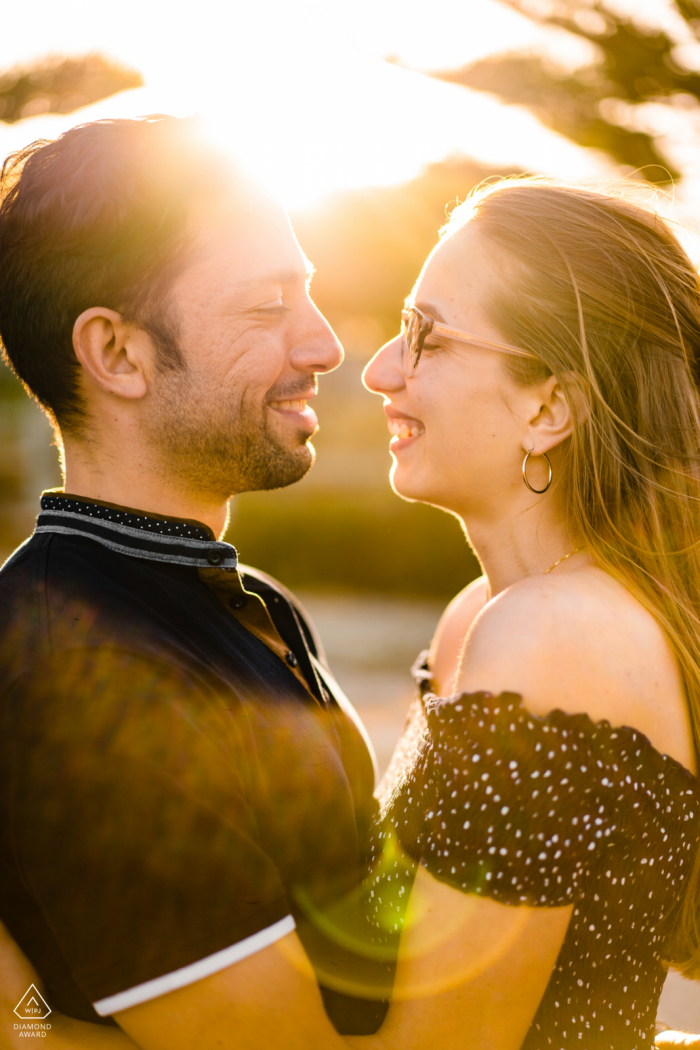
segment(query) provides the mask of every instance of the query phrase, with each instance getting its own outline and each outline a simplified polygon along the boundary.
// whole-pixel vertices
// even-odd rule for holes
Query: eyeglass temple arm
[[[440,334],[448,338],[453,338],[457,340],[475,344],[485,348],[497,350],[530,359],[537,359],[537,355],[520,348],[511,345],[474,336],[457,329],[453,329],[441,322],[433,322],[432,331],[436,334]]]

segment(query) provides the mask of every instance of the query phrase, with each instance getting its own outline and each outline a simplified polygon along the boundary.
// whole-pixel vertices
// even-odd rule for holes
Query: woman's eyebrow
[[[445,323],[444,318],[437,307],[432,303],[420,301],[421,302],[414,303],[417,309],[439,322]]]

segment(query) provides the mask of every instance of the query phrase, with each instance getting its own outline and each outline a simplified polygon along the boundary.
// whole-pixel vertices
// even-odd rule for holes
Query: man
[[[53,1009],[71,1017],[114,1025],[113,1017],[144,1046],[176,1045],[160,1014],[173,994],[196,1015],[197,1046],[214,1045],[222,1025],[246,1045],[341,1045],[308,972],[311,959],[330,1015],[346,1032],[376,1029],[383,1011],[343,995],[360,995],[385,972],[348,944],[368,939],[356,895],[374,803],[374,769],[359,722],[325,667],[319,644],[293,597],[262,574],[238,567],[236,549],[217,538],[225,528],[228,498],[239,491],[285,486],[301,478],[312,465],[316,376],[340,364],[342,347],[308,296],[309,269],[280,206],[200,141],[189,123],[165,117],[79,126],[52,143],[34,144],[7,164],[0,224],[0,334],[14,369],[54,422],[60,436],[66,491],[45,494],[35,533],[0,574],[2,731],[0,917],[39,972]],[[222,1021],[221,997],[231,1004]]]

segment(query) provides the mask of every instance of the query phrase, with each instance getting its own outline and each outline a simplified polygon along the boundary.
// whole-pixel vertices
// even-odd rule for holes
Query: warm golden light
[[[156,111],[182,115],[196,111],[205,118],[216,140],[246,161],[290,208],[307,207],[334,190],[402,182],[416,176],[426,164],[459,154],[501,168],[542,170],[585,178],[605,168],[601,161],[542,127],[527,111],[502,105],[492,97],[437,80],[380,58],[389,52],[430,68],[461,64],[478,54],[529,41],[534,29],[490,0],[476,0],[465,6],[441,0],[428,11],[416,3],[353,6],[269,1],[250,10],[248,5],[198,4],[196,22],[188,8],[186,21],[174,12],[165,25],[160,5],[127,3],[116,11],[101,5],[99,17],[80,0],[71,0],[57,19],[47,5],[43,21],[35,11],[23,37],[31,39],[33,53],[58,49],[71,53],[100,49],[141,72],[147,85],[62,117],[38,116],[0,127],[0,153],[4,154],[38,137],[52,137],[76,123],[105,116],[133,116]],[[23,56],[8,49],[8,39],[23,40],[22,21],[30,17],[15,9],[16,32],[5,34],[0,57],[8,66]]]

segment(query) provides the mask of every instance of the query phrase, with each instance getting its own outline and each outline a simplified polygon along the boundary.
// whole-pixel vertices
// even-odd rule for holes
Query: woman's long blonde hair
[[[488,315],[509,342],[535,352],[540,362],[512,358],[508,366],[517,382],[529,384],[552,372],[569,391],[575,383],[580,395],[571,401],[587,408],[579,413],[560,474],[571,531],[578,545],[586,547],[594,563],[623,584],[655,617],[670,641],[681,667],[696,750],[700,756],[700,286],[699,274],[667,224],[658,215],[621,196],[537,179],[516,179],[479,188],[453,214],[443,233],[451,234],[466,221],[475,221],[489,243],[502,250],[503,278],[484,305]],[[689,976],[700,978],[700,854],[699,850],[668,951],[670,961]]]

